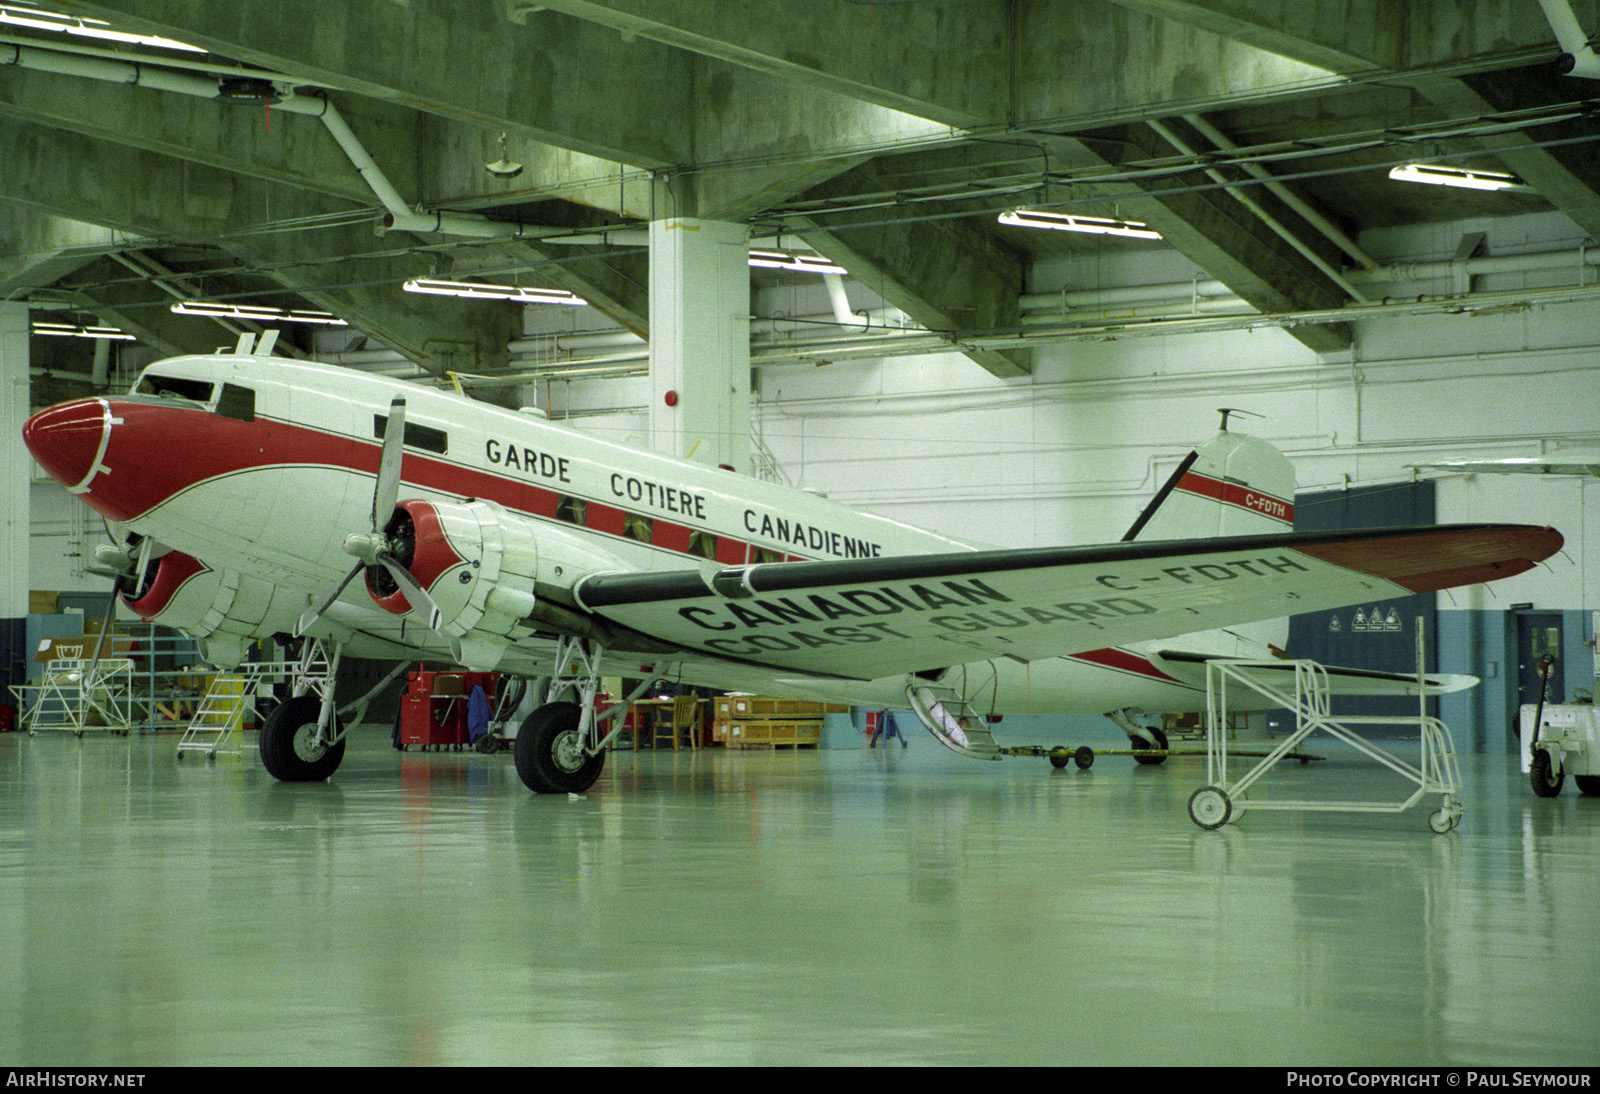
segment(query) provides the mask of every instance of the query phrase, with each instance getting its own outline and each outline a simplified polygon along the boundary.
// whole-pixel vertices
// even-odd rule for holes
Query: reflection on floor
[[[1122,757],[1055,772],[1044,760],[969,762],[916,735],[906,751],[616,753],[590,795],[548,798],[524,792],[504,754],[392,752],[385,728],[357,732],[343,768],[328,785],[279,786],[247,759],[176,760],[173,737],[0,736],[0,1058],[13,1065],[344,1064],[954,1064],[1595,1065],[1600,1038],[1600,798],[1535,798],[1511,758],[1462,755],[1465,818],[1453,834],[1430,833],[1427,802],[1399,816],[1255,812],[1213,833],[1194,826],[1185,807],[1205,768],[1194,758],[1143,768]],[[1323,764],[1283,772],[1323,797],[1358,793],[1376,777],[1369,761],[1336,752]]]

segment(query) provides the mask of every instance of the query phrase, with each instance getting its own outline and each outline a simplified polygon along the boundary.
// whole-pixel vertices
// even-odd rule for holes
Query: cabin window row
[[[560,521],[668,549],[692,556],[734,564],[778,562],[786,558],[782,553],[704,531],[690,529],[680,524],[591,502],[586,499],[570,495],[558,495],[554,515]]]

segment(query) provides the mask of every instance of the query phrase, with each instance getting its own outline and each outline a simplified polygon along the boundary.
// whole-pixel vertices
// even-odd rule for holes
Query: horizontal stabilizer
[[[1418,675],[1350,667],[1323,665],[1332,695],[1418,697]],[[1175,679],[1195,687],[1205,687],[1205,665],[1216,657],[1180,651],[1163,650],[1150,656],[1151,662]],[[1424,676],[1421,691],[1430,697],[1467,690],[1480,684],[1479,678],[1473,675],[1432,673]],[[1272,664],[1252,661],[1252,672],[1267,673],[1273,669]],[[1286,677],[1292,673],[1294,661],[1284,660],[1282,667]]]

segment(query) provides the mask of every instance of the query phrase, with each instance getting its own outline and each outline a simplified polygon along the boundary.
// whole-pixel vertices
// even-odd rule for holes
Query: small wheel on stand
[[[1451,801],[1442,802],[1440,809],[1429,816],[1429,825],[1432,831],[1438,834],[1445,834],[1456,828],[1459,823],[1462,813],[1461,805]]]
[[[1198,826],[1210,830],[1216,829],[1227,823],[1232,815],[1232,801],[1222,788],[1214,786],[1205,786],[1195,791],[1189,800],[1188,807],[1192,819]]]

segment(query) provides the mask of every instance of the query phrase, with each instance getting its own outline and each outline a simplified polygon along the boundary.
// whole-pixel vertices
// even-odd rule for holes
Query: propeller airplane
[[[1203,709],[1205,658],[1268,655],[1284,616],[1508,577],[1526,571],[1561,548],[1553,528],[1500,524],[1293,533],[1293,476],[1286,459],[1263,442],[1224,429],[1185,459],[1121,543],[1005,550],[923,530],[769,482],[595,438],[544,419],[422,386],[258,353],[246,335],[235,351],[152,363],[127,395],[77,399],[33,414],[24,440],[45,471],[105,517],[121,539],[99,551],[124,603],[143,618],[194,634],[209,662],[232,667],[259,637],[300,635],[333,651],[261,725],[262,763],[280,781],[328,779],[346,747],[330,684],[340,654],[390,660],[447,659],[473,669],[552,681],[514,739],[515,768],[534,792],[584,792],[598,777],[627,700],[596,716],[593,700],[601,673],[655,681],[909,709],[947,747],[976,758],[999,758],[989,720],[1005,711],[1111,714],[1144,748],[1165,744],[1132,713]],[[1439,691],[1471,684],[1471,677],[1434,677]]]

